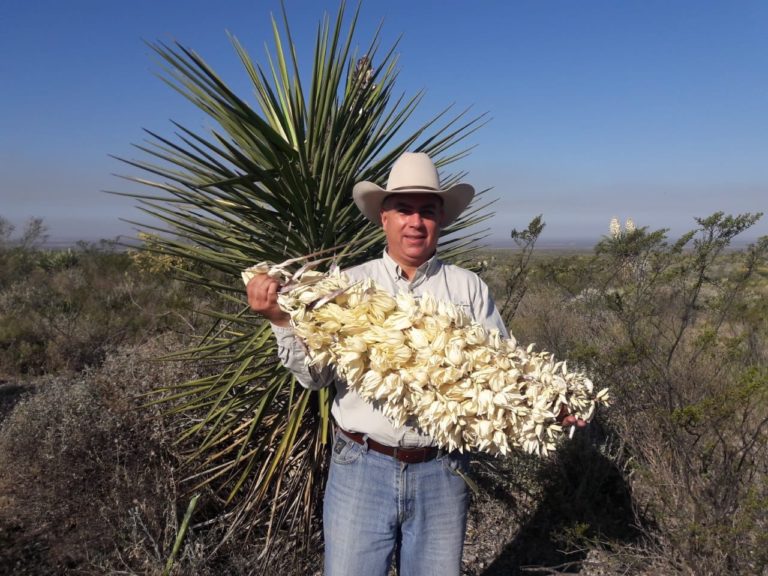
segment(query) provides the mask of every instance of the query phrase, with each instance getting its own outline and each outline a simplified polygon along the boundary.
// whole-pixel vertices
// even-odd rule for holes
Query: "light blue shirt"
[[[438,300],[448,301],[462,308],[468,316],[489,330],[496,329],[506,338],[508,333],[486,285],[475,273],[454,265],[444,263],[434,256],[419,267],[410,281],[404,276],[400,267],[385,251],[382,257],[344,271],[352,282],[372,278],[378,286],[394,295],[400,292],[410,293],[417,298],[428,293]],[[374,405],[364,400],[341,379],[334,379],[333,370],[314,375],[305,364],[305,354],[303,345],[294,335],[293,328],[272,325],[278,344],[278,355],[283,365],[292,372],[303,387],[317,389],[334,382],[337,390],[331,410],[336,423],[345,430],[366,434],[372,439],[385,445],[410,447],[433,445],[433,440],[413,425],[394,427]]]

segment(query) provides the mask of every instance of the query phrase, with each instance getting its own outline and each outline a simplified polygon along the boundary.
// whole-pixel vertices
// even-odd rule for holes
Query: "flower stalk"
[[[324,274],[303,267],[301,274],[289,274],[284,264],[274,266],[263,262],[242,272],[245,284],[256,274],[267,274],[286,283],[278,298],[279,307],[289,314],[296,334],[306,346],[308,364],[316,370],[332,369],[364,399],[377,405],[394,426],[416,425],[428,434],[441,446],[449,450],[475,450],[503,456],[515,448],[544,457],[555,449],[564,432],[557,418],[564,411],[586,421],[593,419],[597,404],[609,404],[608,389],[597,390],[584,372],[569,370],[566,362],[558,361],[550,353],[519,345],[514,338],[503,338],[497,330],[488,331],[451,303],[437,300],[427,294],[418,300],[409,294],[390,295],[371,280],[353,283],[337,267]]]

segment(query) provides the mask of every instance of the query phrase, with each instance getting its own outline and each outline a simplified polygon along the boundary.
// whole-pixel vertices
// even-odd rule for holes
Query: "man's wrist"
[[[278,324],[271,322],[272,331],[278,336],[293,334],[293,328],[289,323],[285,325]]]
[[[270,323],[274,326],[283,327],[290,327],[290,316],[286,315],[287,316],[274,318],[269,318]]]

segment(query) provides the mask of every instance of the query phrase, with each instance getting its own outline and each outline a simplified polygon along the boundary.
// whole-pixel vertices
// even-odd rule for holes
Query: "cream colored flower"
[[[448,343],[445,353],[446,359],[451,366],[456,367],[462,366],[466,359],[464,352],[466,342],[460,338],[454,337]]]
[[[395,311],[387,316],[383,323],[383,327],[386,329],[391,329],[403,331],[409,328],[413,325],[410,314],[400,311]]]
[[[426,316],[432,316],[436,314],[437,310],[437,303],[433,296],[429,294],[424,294],[421,298],[419,302],[419,307],[421,312]]]
[[[480,346],[486,344],[489,335],[487,330],[482,326],[478,324],[473,324],[464,331],[466,341],[469,345]]]

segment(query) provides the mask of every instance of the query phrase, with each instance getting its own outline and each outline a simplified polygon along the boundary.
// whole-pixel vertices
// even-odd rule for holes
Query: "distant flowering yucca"
[[[396,427],[416,419],[418,426],[446,449],[477,450],[503,455],[515,448],[543,456],[552,451],[563,430],[556,419],[563,408],[576,417],[589,421],[594,415],[596,404],[608,404],[607,388],[595,393],[592,382],[582,373],[568,370],[565,362],[556,362],[551,354],[519,346],[514,338],[503,339],[497,330],[490,331],[470,320],[460,308],[425,294],[419,301],[405,292],[393,297],[370,280],[352,284],[337,268],[328,273],[306,272],[295,279],[283,267],[261,263],[242,272],[245,284],[256,274],[264,273],[287,282],[278,299],[280,307],[289,314],[296,334],[306,345],[308,364],[319,370],[331,366],[361,397],[376,404]]]
[[[626,219],[623,232],[620,222],[617,217],[613,217],[610,222],[609,227],[609,231],[611,239],[616,239],[622,236],[622,234],[631,234],[636,230],[636,226],[633,219],[630,216]]]
[[[618,218],[615,217],[610,220],[609,230],[611,238],[618,238],[621,232],[621,226],[619,222]]]

